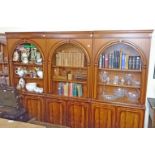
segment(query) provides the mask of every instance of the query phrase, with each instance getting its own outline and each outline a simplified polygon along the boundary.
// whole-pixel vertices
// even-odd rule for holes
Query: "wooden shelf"
[[[10,76],[7,74],[0,74],[0,76]]]
[[[40,64],[30,63],[26,64],[19,62],[13,62],[13,65],[20,66],[29,66],[33,67],[38,66],[42,66],[43,64],[44,63]]]
[[[141,86],[127,85],[120,85],[116,84],[118,85],[114,84],[110,84],[102,83],[98,83],[98,85],[106,86],[115,87],[129,88],[135,88],[140,89],[141,87]]]
[[[0,62],[0,65],[8,65],[8,62]]]
[[[72,80],[64,80],[54,79],[51,81],[58,82],[62,82],[71,83],[75,83],[86,84],[87,82],[86,81],[82,81]]]
[[[15,78],[21,78],[33,80],[43,80],[43,78],[37,78],[39,77],[33,78],[24,76],[24,77],[15,76]]]
[[[135,70],[123,69],[118,69],[104,68],[97,68],[102,71],[102,70],[105,71],[109,71],[122,72],[128,72],[141,73],[143,71],[139,70]]]
[[[78,67],[66,66],[52,66],[52,68],[61,68],[74,69],[79,69],[86,70],[88,68],[86,67]]]
[[[129,104],[130,104],[134,105],[132,104],[136,105],[140,105],[140,102],[138,101],[131,101],[126,97],[124,97],[116,99],[109,100],[107,99],[102,98],[104,97],[98,96],[97,100],[99,100],[103,102],[107,102],[111,103],[124,105]]]

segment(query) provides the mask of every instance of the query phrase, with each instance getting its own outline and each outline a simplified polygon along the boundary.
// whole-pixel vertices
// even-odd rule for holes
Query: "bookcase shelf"
[[[112,87],[116,87],[127,88],[140,89],[141,87],[142,86],[129,85],[120,85],[116,84],[118,85],[114,84],[108,84],[102,83],[98,83],[98,85],[105,86],[109,87],[107,86]]]
[[[59,82],[70,83],[74,83],[87,84],[87,82],[86,81],[82,81],[70,80],[65,80],[53,79],[54,82]]]
[[[67,66],[52,66],[52,68],[61,68],[72,69],[76,69],[81,70],[79,69],[83,70],[87,70],[87,67],[79,67]]]
[[[141,73],[143,71],[141,70],[137,70],[123,69],[117,69],[103,68],[99,68],[100,71],[107,71],[120,72],[128,72]]]
[[[105,50],[101,50],[99,51],[98,60],[98,65],[96,66],[97,70],[97,75],[96,79],[97,81],[96,85],[97,99],[101,100],[105,100],[111,102],[115,101],[123,104],[124,103],[130,103],[131,98],[135,98],[132,103],[137,104],[141,100],[142,96],[142,88],[142,82],[141,84],[143,71],[142,68],[143,63],[142,60],[142,56],[136,48],[128,43],[121,42],[115,42],[109,46],[102,48]],[[123,99],[121,95],[125,96],[123,97]]]
[[[36,88],[41,89],[44,91],[44,79],[45,81],[44,74],[44,59],[42,50],[37,46],[35,42],[32,43],[30,40],[24,41],[26,42],[21,41],[16,44],[12,50],[12,61],[11,59],[12,67],[12,74],[14,78],[12,80],[13,85],[20,91],[25,89],[25,91],[29,91],[26,89],[26,85],[29,83],[36,83]],[[37,92],[36,93],[37,95]]]
[[[88,95],[87,91],[88,83],[88,68],[87,61],[88,61],[85,54],[87,51],[79,46],[73,43],[64,43],[52,51],[52,56],[51,61],[52,59],[51,67],[50,72],[51,70],[51,77],[50,75],[52,85],[50,86],[50,90],[52,93],[53,94],[63,96],[82,97],[87,97]]]
[[[43,64],[39,64],[38,62],[38,64],[29,62],[30,63],[25,64],[21,62],[13,62],[13,65],[18,66],[32,67],[42,67]]]
[[[10,85],[9,74],[9,68],[8,55],[7,51],[6,46],[5,44],[0,42],[0,84],[5,84]]]
[[[8,54],[9,59],[1,63],[0,66],[6,67],[8,60],[10,84],[16,87],[18,83],[24,78],[25,84],[30,83],[36,83],[38,88],[39,87],[43,88],[43,93],[27,91],[25,87],[20,90],[23,103],[30,117],[33,117],[40,121],[44,121],[49,123],[63,125],[70,127],[122,127],[143,127],[144,123],[146,95],[148,68],[150,53],[151,36],[152,32],[151,30],[117,30],[115,31],[103,31],[69,32],[10,32],[6,33],[7,39],[7,49],[4,45],[5,58]],[[27,45],[23,48],[27,48],[30,44],[31,48],[36,47],[41,59],[31,58],[31,54],[26,58],[21,59],[21,54],[17,60],[16,57],[16,53],[18,57],[19,48],[24,45]],[[38,77],[37,72],[40,69],[43,73],[43,79],[33,77]],[[105,59],[106,54],[106,64],[103,65],[103,55]],[[23,69],[26,72],[23,77]]]

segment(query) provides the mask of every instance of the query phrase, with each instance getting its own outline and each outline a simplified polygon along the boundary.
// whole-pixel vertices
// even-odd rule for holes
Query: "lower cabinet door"
[[[118,128],[142,128],[144,125],[144,109],[127,108],[125,107],[118,107],[117,110],[117,123],[116,123]]]
[[[46,104],[46,113],[47,111],[46,119],[47,117],[47,122],[60,125],[66,125],[66,102],[62,100],[56,99],[47,99]]]
[[[36,118],[38,121],[45,121],[45,106],[44,101],[42,97],[30,96],[25,96],[24,99],[24,105],[30,117]]]
[[[115,107],[114,107],[110,105],[99,103],[93,103],[91,107],[91,127],[96,128],[110,128],[115,127]]]
[[[77,128],[85,128],[89,127],[89,116],[88,118],[89,110],[89,103],[82,102],[78,101],[68,101],[67,106],[67,126]]]

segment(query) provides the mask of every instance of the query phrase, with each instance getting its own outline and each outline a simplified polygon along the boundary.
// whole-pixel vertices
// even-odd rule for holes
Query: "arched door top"
[[[91,64],[90,63],[90,57],[86,49],[79,43],[75,41],[72,41],[68,40],[66,41],[62,41],[58,42],[55,46],[51,48],[49,55],[49,62],[51,62],[53,58],[53,57],[56,53],[57,52],[59,51],[57,50],[63,50],[63,48],[65,52],[65,48],[69,50],[69,47],[71,51],[73,47],[76,52],[76,49],[78,53],[78,51],[85,54],[83,55],[85,56],[87,65]]]
[[[37,51],[39,51],[42,59],[43,59],[44,62],[45,58],[41,48],[42,47],[38,46],[40,45],[35,42],[29,39],[30,40],[25,39],[19,40],[14,44],[13,45],[11,49],[11,55],[13,59],[13,55],[18,46],[22,45],[26,44],[24,45],[31,44],[32,48],[33,46],[37,48]]]
[[[98,51],[96,56],[95,57],[95,65],[99,64],[98,63],[99,58],[101,53],[107,52],[105,51],[109,48],[112,48],[113,46],[117,46],[117,45],[123,48],[123,45],[125,48],[125,46],[130,48],[131,50],[136,52],[138,56],[140,56],[142,63],[143,66],[146,66],[147,62],[146,61],[145,55],[143,54],[144,52],[134,44],[131,42],[122,40],[120,41],[111,41],[105,45],[101,47],[99,51]]]

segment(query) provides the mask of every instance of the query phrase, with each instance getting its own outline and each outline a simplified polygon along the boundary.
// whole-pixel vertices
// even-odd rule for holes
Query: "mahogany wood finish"
[[[72,101],[68,101],[67,106],[67,126],[77,128],[88,128],[89,126],[89,103],[85,102]]]
[[[0,52],[3,52],[1,56],[2,58],[3,56],[3,60],[1,60],[0,65],[0,77],[3,78],[0,80],[1,82],[3,81],[1,80],[5,78],[5,80],[3,80],[4,81],[6,81],[4,82],[8,84],[6,85],[10,85],[10,81],[9,74],[10,76],[9,71],[9,67],[8,56],[8,52],[6,42],[6,35],[2,33],[0,33]]]
[[[113,106],[109,105],[105,103],[94,102],[92,105],[91,110],[91,120],[92,124],[91,127],[96,128],[113,128],[115,127],[116,117],[115,118],[116,108]]]
[[[59,99],[55,98],[57,99],[53,98],[47,98],[46,103],[46,112],[47,116],[46,117],[46,121],[53,124],[66,125],[66,101]]]
[[[69,32],[30,32],[6,33],[8,54],[9,62],[11,85],[15,86],[17,79],[15,76],[14,71],[15,64],[12,62],[13,52],[17,45],[23,42],[28,42],[32,43],[38,47],[41,52],[43,56],[43,67],[44,75],[43,82],[39,82],[44,88],[44,93],[40,94],[27,92],[22,93],[24,100],[24,104],[28,111],[30,116],[35,117],[40,121],[44,121],[55,124],[64,125],[71,127],[109,127],[107,128],[114,127],[143,127],[144,118],[145,104],[147,80],[149,57],[150,50],[151,30],[133,30],[128,31],[101,31]],[[141,71],[135,71],[135,73],[131,70],[125,71],[110,69],[105,71],[111,72],[111,74],[117,73],[119,75],[127,72],[132,73],[136,77],[140,76],[141,82],[141,87],[124,86],[125,89],[140,89],[141,94],[140,99],[138,103],[132,103],[124,101],[125,102],[106,102],[98,98],[97,99],[98,91],[99,87],[104,85],[97,80],[99,79],[98,74],[103,69],[98,69],[99,54],[111,46],[120,43],[131,46],[141,57],[143,63]],[[56,49],[65,44],[71,44],[81,48],[84,52],[87,61],[87,65],[82,69],[87,70],[88,75],[87,80],[84,84],[85,85],[84,89],[85,95],[82,97],[67,97],[55,95],[57,90],[53,91],[53,83],[57,82],[52,79],[53,75],[54,66],[53,62]],[[108,87],[120,87],[115,85],[107,86]],[[72,70],[77,70],[80,68],[74,68],[73,66]]]
[[[34,93],[33,95],[31,94],[32,95],[23,94],[24,98],[23,96],[23,100],[24,106],[28,112],[30,118],[34,118],[40,121],[45,121],[45,105],[43,96],[36,96]]]
[[[121,128],[142,128],[144,123],[144,109],[130,108],[122,107],[118,107],[117,110],[117,118],[116,127]]]

